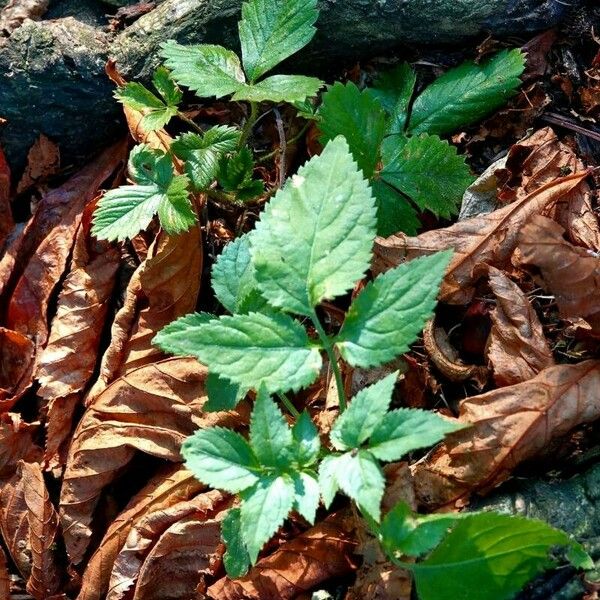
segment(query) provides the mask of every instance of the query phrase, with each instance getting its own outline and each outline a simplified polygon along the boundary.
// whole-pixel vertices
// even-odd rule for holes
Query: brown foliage
[[[6,239],[13,229],[14,225],[10,202],[11,173],[4,154],[0,147],[0,251],[2,248]]]
[[[30,149],[28,155],[28,161],[24,172],[17,186],[17,193],[19,194],[36,184],[41,183],[49,177],[57,173],[60,166],[60,152],[58,146],[49,139],[45,135],[41,134]]]
[[[6,557],[3,549],[0,546],[0,598],[10,598],[10,578],[6,562]]]
[[[35,348],[29,337],[15,331],[0,327],[0,410],[9,410],[25,391],[30,384],[32,376]]]

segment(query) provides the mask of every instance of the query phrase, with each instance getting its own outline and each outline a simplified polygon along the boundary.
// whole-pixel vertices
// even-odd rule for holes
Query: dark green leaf
[[[413,95],[416,82],[416,75],[411,66],[407,63],[402,63],[393,69],[380,75],[376,80],[372,92],[374,96],[383,106],[389,116],[386,132],[390,134],[400,133],[404,132],[410,104]]]

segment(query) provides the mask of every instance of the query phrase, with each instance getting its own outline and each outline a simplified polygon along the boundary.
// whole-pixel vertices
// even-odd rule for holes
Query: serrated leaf
[[[178,105],[183,98],[183,94],[172,79],[169,71],[165,67],[161,66],[156,69],[153,78],[153,84],[163,99],[166,105],[170,107],[174,107]]]
[[[394,410],[386,414],[385,419],[379,422],[371,435],[368,446],[373,455],[381,461],[392,461],[399,460],[407,453],[417,449],[428,447],[442,440],[445,435],[464,428],[464,424],[447,419],[444,419],[432,412],[407,408]]]
[[[336,476],[338,469],[342,463],[340,455],[326,455],[320,463],[319,467],[318,476],[319,487],[325,508],[329,508],[336,494],[339,489],[339,485]]]
[[[321,119],[319,127],[322,133],[320,140],[323,144],[341,134],[345,137],[351,152],[359,167],[367,179],[372,176],[379,160],[380,148],[385,132],[386,115],[381,105],[369,90],[360,91],[354,83],[350,82],[345,85],[337,82],[323,95],[323,100],[319,112]]]
[[[436,304],[436,299],[444,273],[452,255],[452,251],[445,251],[404,263],[380,275],[363,289],[351,305],[342,328],[335,341],[342,356],[349,364],[366,368],[379,365],[389,361],[407,351],[431,316]]]
[[[162,44],[160,53],[167,67],[171,69],[173,78],[181,85],[188,87],[201,97],[213,97],[220,98],[234,93],[245,85],[245,77],[238,57],[235,53],[220,46],[205,44],[184,46],[171,40]]]
[[[386,129],[386,133],[391,134],[401,133],[404,131],[408,114],[409,105],[413,95],[416,82],[416,75],[411,66],[407,63],[402,63],[393,69],[380,75],[375,81],[372,90],[372,94],[383,106],[389,116]]]
[[[256,562],[258,554],[265,544],[281,526],[293,507],[295,494],[294,483],[290,477],[285,475],[262,478],[255,486],[242,492],[241,519],[241,531],[252,565]]]
[[[221,523],[221,535],[227,549],[223,557],[223,563],[228,576],[231,578],[239,578],[246,574],[250,565],[250,558],[242,538],[241,527],[241,511],[237,508],[231,508]]]
[[[156,109],[162,109],[165,105],[163,101],[143,85],[137,82],[130,82],[117,89],[114,93],[115,98],[125,105],[135,110]]]
[[[318,375],[322,361],[319,349],[311,345],[306,332],[300,324],[284,314],[269,314],[251,313],[246,315],[222,316],[207,323],[201,315],[189,315],[181,318],[164,328],[154,339],[154,343],[166,351],[185,356],[191,355],[208,366],[209,370],[249,390],[264,382],[268,393],[299,389],[312,383]]]
[[[438,137],[425,134],[409,138],[395,158],[393,162],[385,165],[381,173],[382,179],[407,195],[423,210],[428,210],[437,216],[447,218],[457,213],[465,191],[474,180],[464,158],[458,154],[456,148]]]
[[[203,410],[209,412],[214,412],[231,410],[235,408],[239,402],[245,395],[245,390],[238,385],[234,384],[227,380],[221,378],[217,375],[213,373],[209,373],[206,382],[206,389],[208,397],[208,401],[203,405]]]
[[[344,139],[340,136],[328,144],[322,154],[306,163],[268,204],[251,238],[251,249],[260,291],[271,304],[284,310],[310,316],[314,306],[325,299],[330,299],[346,293],[365,273],[369,266],[376,222],[374,201],[367,183],[354,162]]]
[[[213,427],[199,430],[185,440],[182,446],[182,455],[185,460],[186,467],[203,483],[212,487],[236,493],[256,484],[259,479],[259,465],[247,441],[239,434],[231,430],[219,427]]]
[[[265,101],[276,102],[286,102],[291,103],[303,101],[316,95],[324,83],[317,78],[298,75],[274,75],[254,84],[241,86],[235,93],[231,99],[235,101],[242,101],[261,102]]]
[[[158,214],[161,226],[168,234],[173,235],[186,231],[196,223],[196,216],[190,200],[188,190],[189,180],[184,176],[176,176],[169,185],[158,207]]]
[[[383,237],[387,237],[398,232],[402,232],[408,235],[416,235],[418,229],[420,224],[416,211],[406,197],[380,179],[376,179],[370,184],[376,201],[377,211],[377,234]]]
[[[261,385],[252,411],[250,425],[250,444],[261,466],[284,469],[290,464],[292,457],[291,453],[292,447],[292,433],[283,415],[274,401],[270,397],[265,388]]]
[[[313,37],[316,31],[314,24],[318,17],[317,0],[253,0],[242,5],[242,18],[239,24],[239,31],[244,68],[250,81],[255,81],[278,64],[304,47]]]
[[[551,548],[558,546],[568,548],[578,545],[563,532],[555,529],[540,521],[493,513],[479,513],[462,518],[429,557],[412,568],[419,597],[423,600],[454,600],[468,594],[471,598],[475,592],[477,600],[508,600],[516,595],[526,583],[540,573],[556,564],[550,557]]]
[[[448,71],[427,87],[415,101],[412,108],[408,129],[412,134],[425,133],[443,135],[480,120],[488,114],[504,105],[522,83],[519,78],[525,67],[524,54],[518,49],[501,51],[490,59],[480,64],[468,62]]]
[[[321,445],[318,431],[314,423],[307,412],[305,410],[297,420],[292,429],[292,435],[295,446],[294,455],[299,464],[305,467],[312,465],[317,460]]]
[[[235,192],[251,180],[254,168],[254,160],[251,151],[245,146],[234,155],[221,160],[218,176],[218,180],[221,187],[226,191]]]
[[[346,450],[358,448],[366,441],[385,418],[392,399],[392,395],[399,372],[394,372],[376,383],[362,389],[357,393],[349,404],[347,409],[340,415],[334,424],[330,434],[331,443],[338,450]]]
[[[304,472],[298,472],[293,474],[293,478],[295,491],[295,496],[294,507],[310,524],[314,524],[316,513],[320,499],[320,493],[319,484],[317,480],[314,476]]]

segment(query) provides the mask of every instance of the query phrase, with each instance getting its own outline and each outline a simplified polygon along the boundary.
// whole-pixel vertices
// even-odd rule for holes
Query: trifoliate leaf
[[[292,509],[294,504],[295,490],[293,480],[288,475],[264,477],[253,487],[242,492],[241,519],[241,531],[252,565],[256,562],[258,554],[265,544],[281,526]]]
[[[398,232],[402,232],[408,235],[416,235],[418,229],[420,224],[416,211],[406,197],[380,179],[372,180],[371,187],[376,200],[377,210],[377,234],[383,237],[387,237]]]
[[[251,251],[261,294],[273,305],[288,311],[310,316],[314,306],[324,299],[330,299],[343,294],[362,278],[369,266],[376,222],[375,207],[368,185],[354,162],[344,139],[340,136],[328,144],[321,155],[311,158],[268,204],[251,237]]]
[[[245,85],[245,77],[241,67],[239,59],[235,53],[220,46],[204,44],[184,46],[171,40],[161,44],[161,55],[165,61],[166,66],[171,69],[173,78],[180,84],[190,88],[200,97],[213,97],[220,98],[236,92]]]
[[[322,87],[323,82],[317,78],[297,75],[273,75],[257,83],[240,87],[233,96],[231,100],[238,101],[263,102],[263,101],[292,103],[306,100],[306,99],[317,95],[318,91]]]
[[[361,389],[354,397],[348,406],[347,410],[338,417],[331,431],[330,438],[332,445],[339,450],[347,450],[360,447],[369,437],[386,416],[392,397],[393,390],[399,373],[395,372],[370,386]]]
[[[259,466],[247,441],[239,434],[231,430],[219,427],[212,427],[199,430],[185,440],[182,446],[182,454],[185,460],[186,466],[201,482],[212,487],[234,493],[241,491],[255,484],[259,478]]]
[[[572,548],[579,546],[577,554],[582,555],[581,547],[563,532],[555,529],[540,521],[493,513],[479,513],[462,518],[429,557],[412,568],[419,597],[423,600],[454,600],[465,597],[481,600],[508,600],[514,597],[527,582],[556,563],[549,555],[554,547]],[[592,559],[584,561],[583,565],[593,566]]]
[[[296,321],[281,313],[269,314],[250,313],[246,315],[223,316],[206,322],[203,315],[187,315],[166,326],[154,339],[154,343],[167,352],[185,356],[193,355],[213,372],[246,389],[253,389],[263,382],[269,393],[291,390],[295,391],[312,383],[318,375],[322,362],[319,349],[312,345],[303,327]]]
[[[227,379],[223,379],[213,373],[209,373],[206,380],[206,389],[208,397],[208,401],[203,406],[203,410],[209,412],[214,412],[231,410],[235,408],[239,402],[245,395],[246,391],[238,385],[234,384]]]
[[[294,444],[294,456],[299,464],[306,467],[311,465],[317,460],[321,445],[318,431],[314,423],[307,412],[305,410],[297,420],[292,429],[292,433]]]
[[[239,24],[239,30],[244,68],[250,81],[255,81],[278,64],[304,47],[313,37],[316,31],[314,24],[318,17],[317,0],[253,0],[242,4],[242,18]]]
[[[354,158],[365,177],[370,178],[373,174],[379,160],[380,148],[384,136],[386,116],[382,107],[369,90],[360,91],[352,81],[344,85],[338,82],[333,85],[323,96],[322,106],[319,111],[321,119],[319,125],[322,135],[320,139],[324,143],[341,135],[345,137]]]
[[[170,107],[175,107],[180,103],[183,98],[183,94],[172,79],[169,71],[161,65],[155,72],[153,78],[153,84],[163,99],[166,105]]]
[[[389,116],[386,129],[386,133],[391,134],[401,133],[404,131],[408,114],[409,105],[413,95],[416,82],[416,75],[411,66],[407,63],[402,63],[393,69],[380,75],[375,81],[372,90],[372,94],[383,106]]]
[[[172,235],[186,231],[196,223],[196,215],[189,198],[188,189],[189,180],[184,176],[176,176],[169,185],[158,207],[158,214],[161,225],[166,232]]]
[[[292,438],[292,433],[283,415],[264,387],[261,385],[252,411],[250,423],[250,444],[261,466],[279,468],[285,468],[291,462]]]
[[[415,101],[412,108],[408,129],[412,134],[425,133],[442,135],[478,121],[490,113],[504,105],[511,96],[515,94],[521,83],[519,78],[525,67],[525,57],[519,49],[501,51],[489,60],[480,64],[468,62],[448,71],[429,85]]]
[[[407,351],[431,316],[436,304],[436,297],[446,268],[452,255],[451,250],[412,260],[380,275],[363,289],[352,304],[342,328],[336,339],[336,344],[343,358],[353,366],[368,367],[380,365],[391,360]]]
[[[423,135],[409,138],[400,151],[393,162],[385,165],[381,173],[382,179],[408,196],[423,210],[429,210],[437,216],[447,218],[456,213],[466,189],[474,180],[464,158],[458,154],[456,148],[438,137]]]
[[[383,461],[392,461],[399,460],[407,453],[420,448],[426,448],[440,441],[448,434],[463,428],[465,425],[448,419],[444,419],[432,412],[415,409],[397,409],[386,414],[384,419],[380,421],[374,430],[369,441],[369,449],[376,458]]]
[[[244,147],[232,156],[224,157],[220,160],[217,179],[221,187],[227,192],[235,193],[238,199],[243,201],[260,195],[264,190],[264,185],[262,181],[252,179],[254,168],[254,160],[252,154],[248,148]]]
[[[239,578],[246,574],[250,565],[250,558],[242,538],[241,527],[241,511],[237,508],[231,508],[221,523],[221,535],[227,549],[223,557],[223,563],[228,576],[231,578]]]
[[[314,524],[316,513],[320,499],[320,491],[318,482],[313,475],[303,472],[298,472],[293,474],[293,478],[295,490],[295,496],[294,507],[309,523]]]

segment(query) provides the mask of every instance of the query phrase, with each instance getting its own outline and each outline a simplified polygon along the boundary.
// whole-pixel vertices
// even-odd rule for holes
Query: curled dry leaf
[[[564,238],[564,229],[558,224],[545,217],[537,216],[524,227],[519,237],[519,251],[516,260],[523,266],[536,267],[539,271],[543,288],[553,294],[562,318],[583,318],[589,321],[595,331],[600,331],[600,257],[595,253],[567,242]]]
[[[492,326],[488,342],[487,357],[493,370],[495,383],[499,386],[511,385],[529,380],[542,370],[554,364],[553,356],[545,336],[539,319],[528,298],[515,283],[510,280],[504,273],[497,269],[489,266],[489,284],[496,298],[496,308],[491,312]]]
[[[558,179],[544,186],[506,207],[485,215],[461,221],[447,228],[428,231],[416,237],[409,237],[403,234],[397,234],[385,239],[376,238],[373,270],[378,273],[398,265],[402,262],[420,256],[452,248],[455,253],[448,267],[440,292],[440,300],[453,304],[467,304],[473,296],[476,277],[474,270],[479,264],[486,264],[500,268],[508,265],[511,256],[517,244],[519,232],[525,223],[531,216],[549,208],[580,185],[588,173],[582,172]]]
[[[33,343],[27,336],[15,331],[0,327],[0,411],[9,410],[27,388],[31,380],[33,368],[35,348]]]
[[[307,531],[284,544],[270,555],[260,560],[245,577],[235,580],[224,577],[208,588],[207,597],[216,600],[262,600],[268,598],[283,600],[289,600],[316,587],[321,583],[332,578],[345,576],[354,571],[356,567],[353,556],[356,545],[356,524],[354,516],[348,511],[332,515]]]
[[[6,562],[6,557],[3,549],[0,546],[0,598],[10,598],[10,578]]]
[[[46,424],[46,440],[44,452],[44,468],[50,471],[61,468],[65,464],[67,450],[73,425],[73,418],[81,399],[79,394],[72,394],[67,396],[55,398],[49,402],[47,407]]]
[[[238,411],[222,413],[204,413],[202,409],[207,399],[205,384],[207,370],[192,358],[176,358],[166,360],[136,369],[118,379],[103,392],[86,411],[74,433],[66,465],[60,501],[60,513],[67,550],[72,563],[77,564],[82,560],[91,534],[90,524],[95,506],[104,487],[112,481],[120,469],[129,463],[137,450],[173,462],[181,462],[180,447],[184,440],[198,428],[217,425],[239,427],[246,417],[244,404]]]
[[[127,540],[129,533],[136,524],[145,519],[147,515],[157,514],[183,502],[187,501],[202,490],[203,486],[191,473],[181,466],[173,466],[162,470],[139,492],[131,500],[125,509],[112,523],[99,546],[88,563],[82,579],[82,586],[77,600],[105,600],[108,589],[111,570],[117,557]]]
[[[27,509],[24,497],[23,479],[16,472],[10,480],[4,482],[0,491],[0,530],[5,544],[12,560],[24,579],[28,581],[32,570],[32,553],[29,544],[29,525],[27,517]]]
[[[485,493],[508,478],[518,464],[539,454],[552,440],[565,434],[578,425],[591,422],[600,417],[600,361],[592,360],[575,365],[560,365],[547,368],[531,380],[466,399],[461,403],[459,420],[470,427],[450,435],[429,455],[412,467],[415,489],[419,504],[430,509],[464,504],[472,492]]]
[[[13,474],[19,460],[24,459],[34,460],[39,449],[35,446],[33,441],[34,435],[40,424],[32,424],[24,422],[19,414],[3,412],[0,415],[0,478],[4,478]]]
[[[14,225],[10,201],[11,175],[9,167],[2,149],[0,147],[0,250],[1,250],[7,238],[13,229]]]
[[[19,194],[25,191],[29,188],[45,180],[58,172],[60,165],[60,152],[58,146],[42,133],[29,150],[27,164],[25,170],[17,186],[17,193]]]
[[[126,540],[115,561],[112,569],[107,600],[122,600],[141,578],[134,593],[144,598],[148,597],[148,580],[154,584],[150,587],[160,590],[160,579],[153,581],[160,573],[166,577],[162,580],[172,582],[174,573],[165,573],[165,563],[175,561],[179,566],[180,573],[184,571],[189,576],[188,568],[183,566],[190,563],[190,556],[183,560],[181,555],[184,545],[180,544],[174,549],[173,556],[165,555],[162,567],[152,568],[156,555],[151,556],[154,547],[163,542],[163,537],[174,538],[172,527],[176,524],[186,521],[191,517],[191,523],[196,522],[200,528],[205,524],[211,538],[216,524],[216,546],[220,545],[220,530],[218,522],[213,519],[217,513],[227,509],[233,500],[218,491],[213,490],[199,495],[192,499],[180,502],[172,506],[146,513],[130,530]],[[200,569],[195,570],[190,578],[191,589],[185,597],[189,597],[196,586]],[[203,560],[201,548],[196,546],[197,557],[193,557],[191,562],[197,559]],[[146,577],[146,583],[141,577],[144,573]],[[168,529],[170,535],[164,536]],[[169,587],[171,594],[174,587]]]

